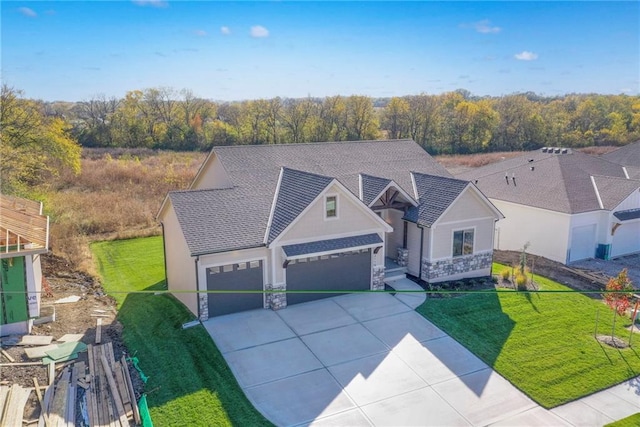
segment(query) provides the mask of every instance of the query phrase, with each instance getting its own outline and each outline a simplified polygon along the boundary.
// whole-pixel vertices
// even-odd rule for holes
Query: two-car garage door
[[[353,251],[315,257],[310,257],[290,262],[286,270],[287,291],[310,291],[312,292],[289,293],[286,298],[289,305],[340,295],[337,293],[313,293],[313,291],[361,291],[370,289],[371,275],[371,249],[365,249],[358,251]]]

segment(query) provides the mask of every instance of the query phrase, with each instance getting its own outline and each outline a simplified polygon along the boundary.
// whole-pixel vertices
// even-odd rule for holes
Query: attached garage
[[[596,244],[596,225],[594,224],[575,227],[572,229],[570,250],[569,257],[569,262],[590,258],[594,257]]]
[[[263,260],[255,260],[207,268],[207,291],[241,291],[243,292],[219,293],[214,292],[208,293],[208,305],[209,317],[217,316],[264,307],[263,294]]]
[[[612,240],[610,253],[610,257],[620,256],[633,253],[640,252],[640,219],[622,222],[620,226],[616,227]]]
[[[313,291],[365,291],[370,289],[371,283],[371,248],[319,256],[313,256],[289,261],[286,271],[287,291],[309,291],[309,293],[287,293],[287,304],[290,305],[340,295],[339,293],[313,293]]]

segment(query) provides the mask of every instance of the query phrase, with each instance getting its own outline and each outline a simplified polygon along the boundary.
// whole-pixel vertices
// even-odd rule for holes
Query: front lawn
[[[140,359],[141,368],[149,378],[146,388],[151,416],[155,424],[161,426],[178,425],[182,426],[229,425],[271,425],[268,421],[249,403],[220,353],[203,327],[199,325],[185,330],[181,329],[182,324],[194,318],[192,314],[172,296],[149,293],[129,293],[139,291],[155,291],[165,289],[162,237],[136,239],[93,243],[91,247],[102,281],[105,292],[115,298],[118,304],[118,319],[123,325],[123,339],[128,349]]]
[[[554,407],[608,387],[640,374],[640,336],[634,334],[631,348],[620,350],[599,343],[594,337],[596,315],[599,311],[599,335],[611,334],[612,325],[612,312],[605,304],[578,293],[522,293],[505,291],[470,294],[455,298],[429,299],[416,310],[445,331],[537,402],[547,408]],[[564,286],[545,278],[534,276],[541,290],[571,290]],[[629,333],[623,326],[631,323],[618,317],[616,335],[627,342]],[[494,263],[494,273],[498,273],[505,267]]]

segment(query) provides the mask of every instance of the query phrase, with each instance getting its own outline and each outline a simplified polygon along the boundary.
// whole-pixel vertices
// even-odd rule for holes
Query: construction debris
[[[80,301],[81,297],[76,295],[72,295],[67,297],[59,299],[53,302],[55,304],[74,303]]]
[[[20,346],[41,345],[47,345],[51,343],[53,339],[53,336],[43,335],[24,335],[20,341],[16,344]]]

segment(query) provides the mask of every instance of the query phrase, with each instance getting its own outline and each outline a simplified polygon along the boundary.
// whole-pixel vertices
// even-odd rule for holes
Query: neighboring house
[[[566,149],[543,148],[517,157],[459,174],[458,178],[472,180],[506,217],[496,228],[495,249],[520,250],[529,242],[528,252],[564,263],[595,257],[606,259],[640,251],[640,180],[629,179],[625,167],[601,158]]]
[[[602,157],[607,160],[622,165],[628,178],[635,179],[640,179],[640,141],[626,145],[606,154],[605,153]]]
[[[40,294],[42,283],[42,276],[40,260],[40,255],[48,251],[49,221],[47,216],[42,215],[42,204],[29,200],[0,194],[0,335],[4,336],[12,334],[30,332],[33,320],[40,315]]]
[[[408,273],[430,282],[490,275],[495,222],[503,216],[474,185],[454,178],[418,145],[410,140],[216,147],[212,150],[195,178],[190,190],[170,192],[157,215],[163,226],[168,287],[200,319],[261,307],[277,309],[293,304],[330,296],[329,290],[352,291],[384,289],[385,263],[390,268],[403,267]],[[195,293],[208,290],[242,290],[255,292],[237,293]],[[289,293],[268,292],[273,290],[302,291]]]

